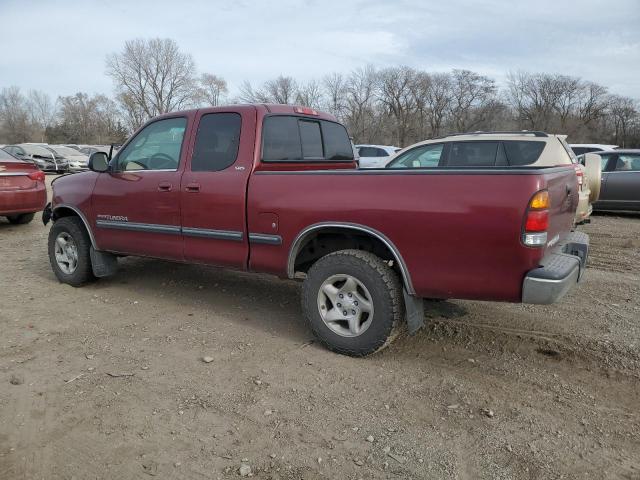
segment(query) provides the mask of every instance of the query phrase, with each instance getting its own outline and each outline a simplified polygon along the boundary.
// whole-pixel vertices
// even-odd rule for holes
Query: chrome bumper
[[[550,304],[559,300],[582,279],[585,270],[589,247],[589,237],[583,232],[573,232],[566,237],[564,243],[542,260],[541,266],[528,272],[524,278],[522,292],[522,302],[532,304]]]

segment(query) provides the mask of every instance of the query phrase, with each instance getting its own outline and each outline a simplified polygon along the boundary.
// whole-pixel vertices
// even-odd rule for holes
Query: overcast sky
[[[38,89],[53,95],[69,95],[79,91],[112,94],[112,82],[105,74],[105,55],[121,49],[125,41],[134,38],[167,37],[176,40],[182,50],[192,54],[199,72],[215,73],[226,79],[233,94],[244,79],[256,84],[282,74],[304,81],[334,71],[346,72],[369,63],[379,66],[406,65],[430,71],[445,71],[455,68],[470,69],[490,76],[501,82],[508,71],[520,70],[559,73],[578,76],[604,84],[611,92],[640,98],[640,0],[397,0],[393,1],[311,0],[193,0],[171,1],[121,0],[0,0],[0,88],[16,84],[25,90]]]

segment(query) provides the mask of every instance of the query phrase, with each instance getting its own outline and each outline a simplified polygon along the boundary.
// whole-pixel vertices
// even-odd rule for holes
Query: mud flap
[[[418,330],[424,326],[424,303],[423,299],[418,297],[409,295],[407,291],[403,287],[403,292],[407,321],[408,331],[410,335],[415,334]]]
[[[48,224],[51,219],[53,215],[52,210],[51,204],[49,201],[45,207],[42,213],[42,221],[45,226]]]
[[[118,267],[117,258],[114,254],[97,251],[91,246],[90,253],[93,274],[99,278],[110,276],[116,273]]]

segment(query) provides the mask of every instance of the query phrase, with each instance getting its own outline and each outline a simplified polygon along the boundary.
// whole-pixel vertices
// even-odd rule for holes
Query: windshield
[[[80,152],[79,152],[74,149],[68,147],[60,146],[52,146],[51,149],[54,150],[57,154],[65,156],[76,156],[80,155]]]
[[[21,161],[4,150],[0,148],[0,161],[8,161],[17,162]]]
[[[52,152],[41,146],[29,145],[19,145],[27,154],[40,156],[48,158],[52,158]]]

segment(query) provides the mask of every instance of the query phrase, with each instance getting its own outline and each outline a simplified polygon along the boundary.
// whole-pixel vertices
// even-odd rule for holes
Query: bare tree
[[[190,54],[182,53],[174,40],[156,38],[154,39],[139,39],[127,41],[121,52],[108,55],[106,62],[108,75],[113,79],[119,98],[125,98],[145,113],[148,118],[192,105],[196,93],[194,76],[196,67]]]
[[[406,145],[408,137],[412,127],[412,121],[414,116],[415,106],[415,99],[412,93],[412,85],[415,79],[416,73],[413,69],[405,66],[387,68],[380,71],[377,76],[378,80],[379,99],[394,120],[394,144],[401,145]]]
[[[318,109],[321,108],[323,101],[323,94],[319,83],[314,80],[312,80],[305,84],[300,85],[296,94],[295,103],[300,105],[307,106]]]
[[[453,70],[451,77],[451,103],[449,111],[451,117],[452,129],[458,132],[462,132],[474,130],[487,123],[491,114],[495,111],[496,93],[496,88],[494,80],[468,70]]]
[[[264,85],[263,90],[269,99],[270,102],[281,104],[290,104],[294,103],[298,90],[297,82],[291,77],[285,77],[281,75],[275,79],[267,81]]]
[[[346,81],[343,75],[339,73],[333,73],[323,77],[322,82],[323,92],[325,99],[326,109],[340,120],[344,118],[347,107],[346,106],[346,96],[347,92]]]
[[[583,83],[579,92],[577,104],[578,116],[583,123],[587,125],[603,116],[607,110],[609,98],[607,95],[607,88],[592,82],[588,82],[585,84]]]
[[[259,90],[255,90],[252,85],[249,81],[244,81],[239,88],[239,101],[246,103],[269,103],[270,99],[265,95],[267,94]]]
[[[445,73],[436,73],[428,75],[424,84],[422,93],[424,96],[424,102],[427,108],[427,116],[432,136],[436,136],[441,135],[445,122],[447,111],[451,101],[452,92],[451,91],[451,76]]]
[[[113,142],[122,142],[127,133],[120,122],[117,106],[114,101],[102,95],[89,96],[85,93],[80,92],[74,95],[59,98],[60,108],[60,122],[47,130],[47,135],[51,141],[61,142],[107,144]]]
[[[21,92],[18,86],[13,86],[8,88],[4,88],[0,94],[0,140],[6,143],[19,143],[29,141],[33,133],[33,125],[31,119],[27,98]]]
[[[609,113],[614,125],[614,142],[622,147],[626,147],[629,140],[630,131],[632,126],[639,123],[639,118],[638,103],[630,98],[614,95],[609,98]]]
[[[38,133],[40,141],[44,143],[46,129],[53,124],[57,114],[56,105],[46,93],[35,90],[30,90],[28,97],[28,106],[32,123],[37,127],[39,131]]]
[[[358,141],[363,142],[373,142],[379,133],[379,124],[376,118],[376,112],[375,97],[377,81],[377,73],[372,66],[368,66],[353,71],[349,76],[346,83],[346,110],[345,120],[350,130]]]
[[[221,101],[224,95],[228,94],[227,82],[219,76],[207,73],[203,73],[199,79],[199,83],[198,96],[201,102],[209,106],[217,106],[221,104]]]

